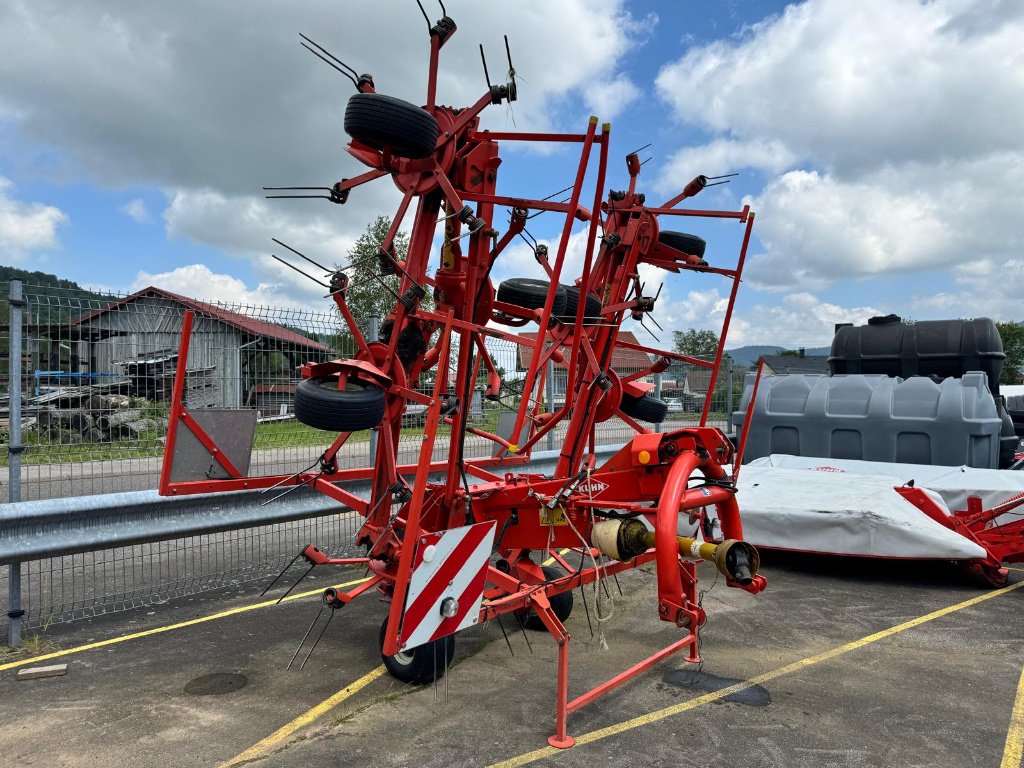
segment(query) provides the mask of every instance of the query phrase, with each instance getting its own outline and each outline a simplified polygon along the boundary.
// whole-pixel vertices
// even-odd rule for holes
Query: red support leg
[[[553,747],[560,749],[566,749],[575,745],[576,740],[567,734],[568,692],[569,636],[567,635],[559,641],[557,684],[556,713],[556,733],[548,738],[548,743]]]

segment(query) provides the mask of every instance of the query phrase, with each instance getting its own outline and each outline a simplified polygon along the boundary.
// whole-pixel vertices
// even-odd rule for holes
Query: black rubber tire
[[[706,241],[700,237],[690,234],[672,231],[662,231],[659,235],[659,242],[687,254],[701,258],[703,258],[706,248]]]
[[[627,394],[623,394],[620,409],[625,414],[635,419],[652,423],[660,423],[664,421],[668,412],[668,404],[661,400],[647,395],[638,398]]]
[[[510,278],[500,284],[497,291],[497,300],[502,302],[529,309],[543,309],[550,285],[549,281],[526,278]],[[556,293],[552,308],[552,316],[557,317],[565,313],[566,302],[567,298],[564,286],[559,285]]]
[[[407,652],[401,652],[394,656],[384,656],[383,649],[388,619],[384,620],[379,633],[378,644],[384,666],[392,676],[404,682],[418,684],[426,684],[442,678],[454,659],[455,643],[455,635],[449,635],[426,643]]]
[[[571,589],[548,598],[553,611],[558,619],[563,623],[568,619],[572,612],[574,605],[573,591]],[[526,629],[537,631],[547,631],[546,626],[534,610],[530,609],[522,615],[523,625]],[[564,576],[560,570],[552,566],[541,566],[546,580],[550,581]]]
[[[319,429],[337,432],[357,431],[374,427],[382,421],[385,410],[385,392],[379,387],[349,380],[344,391],[336,389],[337,379],[330,376],[303,380],[296,386],[294,405],[296,419],[303,424]]]
[[[433,154],[440,131],[437,119],[420,107],[405,101],[382,94],[372,93],[357,93],[349,98],[344,119],[344,129],[348,135],[362,143],[377,149],[384,149],[385,145],[389,145],[393,154],[411,158],[424,158]]]
[[[575,322],[581,290],[576,286],[562,285],[566,293],[566,300],[563,312],[558,315],[558,319],[565,324],[570,324]],[[588,326],[600,323],[602,305],[598,296],[588,292],[586,299],[584,314],[583,325]]]

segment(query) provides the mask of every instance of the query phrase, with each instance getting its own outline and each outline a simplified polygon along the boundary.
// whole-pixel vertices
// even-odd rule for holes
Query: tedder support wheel
[[[670,247],[696,257],[703,258],[706,248],[706,241],[700,237],[690,234],[672,231],[660,231],[658,241]]]
[[[550,283],[544,280],[524,278],[510,278],[501,283],[497,291],[497,300],[502,302],[529,309],[542,309],[546,301]],[[557,317],[564,314],[567,300],[566,291],[562,285],[557,287],[552,308],[552,316]]]
[[[580,294],[579,288],[575,286],[562,285],[566,293],[566,298],[564,310],[557,318],[564,324],[574,323],[578,309]],[[600,321],[602,305],[600,299],[592,293],[587,293],[583,321],[584,326],[594,325]]]
[[[344,118],[344,130],[355,140],[382,151],[387,144],[395,155],[412,158],[424,158],[433,154],[439,134],[439,126],[434,116],[414,104],[386,95],[374,93],[357,93],[349,98]]]
[[[455,635],[448,635],[437,640],[428,642],[406,652],[402,651],[393,656],[385,656],[382,651],[388,622],[386,617],[379,634],[379,646],[384,666],[391,675],[404,682],[420,684],[430,683],[442,677],[454,658],[455,642]]]
[[[638,398],[624,393],[620,405],[620,410],[627,415],[639,420],[651,423],[660,423],[664,421],[668,412],[668,404],[661,400],[647,395]]]
[[[554,613],[559,620],[564,623],[570,617],[574,604],[573,590],[568,590],[548,598]],[[545,632],[547,628],[532,608],[522,613],[523,626],[527,629]],[[542,570],[547,581],[557,579],[563,575],[558,569],[552,566],[543,566]]]
[[[344,390],[337,389],[337,379],[332,377],[305,379],[297,385],[294,400],[295,415],[298,421],[308,426],[333,432],[348,432],[372,428],[382,421],[385,409],[385,393],[380,387],[349,380]]]

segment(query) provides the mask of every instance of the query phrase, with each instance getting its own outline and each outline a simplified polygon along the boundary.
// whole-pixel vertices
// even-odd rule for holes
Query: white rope
[[[602,565],[598,563],[589,545],[572,522],[571,517],[566,513],[566,518],[573,531],[579,539],[584,552],[590,556],[597,577],[594,582],[595,604],[595,617],[598,623],[598,639],[600,648],[605,650],[609,648],[604,630],[604,624],[610,620],[614,613],[614,600],[609,598],[610,606],[607,614],[602,614],[602,590],[599,583],[601,579],[607,577],[602,575]],[[593,485],[589,465],[586,469],[588,496],[593,502]],[[589,514],[592,528],[594,523],[593,508],[591,505]]]

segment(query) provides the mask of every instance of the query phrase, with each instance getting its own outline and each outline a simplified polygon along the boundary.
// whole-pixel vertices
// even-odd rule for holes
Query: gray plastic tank
[[[762,377],[743,462],[774,453],[876,461],[985,468],[998,468],[1001,424],[984,372],[971,372],[958,379],[949,377],[938,383],[928,377],[894,378],[883,375],[848,375],[796,374]],[[754,374],[747,374],[740,410],[731,417],[737,433],[741,432],[753,388]]]

